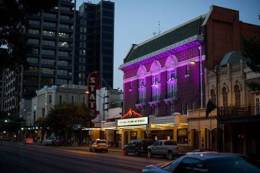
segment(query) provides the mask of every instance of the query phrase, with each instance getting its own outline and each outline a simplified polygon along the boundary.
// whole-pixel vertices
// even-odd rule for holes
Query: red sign
[[[87,87],[88,89],[88,106],[91,112],[95,113],[95,117],[97,115],[96,108],[96,90],[99,89],[100,89],[100,83],[99,76],[98,72],[93,72],[88,75]]]

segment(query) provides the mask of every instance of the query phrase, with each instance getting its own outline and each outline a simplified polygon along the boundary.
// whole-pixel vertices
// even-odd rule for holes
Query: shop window
[[[187,128],[182,128],[184,129],[178,129],[177,132],[177,143],[180,144],[187,144],[188,142],[188,135]]]
[[[234,86],[235,100],[235,105],[236,107],[240,107],[241,103],[241,96],[240,89],[238,85],[236,85]]]
[[[130,139],[133,140],[137,139],[137,132],[135,131],[131,131],[130,134]]]

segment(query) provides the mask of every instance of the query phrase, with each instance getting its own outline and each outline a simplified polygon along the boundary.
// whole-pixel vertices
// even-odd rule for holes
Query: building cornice
[[[124,64],[120,65],[119,69],[121,70],[125,69],[124,68],[137,63],[145,60],[162,53],[172,49],[174,49],[178,47],[182,46],[188,43],[195,41],[201,41],[203,40],[203,36],[201,35],[195,35],[186,39],[176,43],[168,46],[164,48],[158,50],[145,55],[136,59],[130,61]]]
[[[174,68],[172,67],[165,67],[165,66],[160,69],[160,70],[156,72],[156,74],[171,70],[175,68],[181,67],[186,65],[189,64],[191,63],[189,62],[199,62],[200,59],[199,56],[198,56],[182,61],[178,62]],[[123,82],[124,83],[125,83],[135,80],[139,79],[140,77],[136,75],[137,76],[135,76],[128,78],[124,79]],[[147,72],[146,74],[141,77],[143,78],[154,75],[154,73],[152,72]],[[202,55],[202,61],[205,61],[206,56],[204,55]]]

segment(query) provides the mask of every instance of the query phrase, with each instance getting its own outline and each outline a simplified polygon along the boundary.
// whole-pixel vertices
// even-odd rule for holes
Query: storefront
[[[143,139],[147,136],[149,120],[148,117],[140,117],[138,118],[133,118],[121,119],[117,120],[117,128],[122,136],[121,140],[123,145],[127,144],[132,140],[139,139]]]
[[[150,136],[155,140],[161,140],[159,139],[166,140],[173,140],[177,142],[178,143],[185,144],[183,143],[188,143],[188,139],[187,141],[188,135],[187,130],[188,126],[186,122],[186,119],[184,115],[176,114],[175,115],[167,116],[160,117],[150,116],[150,126],[149,124],[150,130]]]

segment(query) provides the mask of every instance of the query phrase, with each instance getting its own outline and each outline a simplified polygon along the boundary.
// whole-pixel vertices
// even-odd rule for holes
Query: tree
[[[84,104],[80,105],[71,104],[65,103],[66,104],[57,105],[52,108],[48,114],[46,121],[47,126],[51,129],[49,130],[53,132],[57,135],[64,137],[66,141],[71,137],[73,130],[76,127],[80,127],[85,126],[83,127],[88,127],[91,122],[91,120],[95,118],[95,117],[88,108]]]
[[[252,38],[248,39],[243,38],[243,48],[242,53],[243,55],[246,59],[247,64],[252,70],[252,71],[260,73],[260,43],[256,38]]]
[[[242,53],[246,60],[247,65],[253,72],[260,73],[260,42],[256,38],[252,38],[248,39],[243,38],[243,48]],[[253,91],[260,90],[260,86],[259,82],[255,81],[252,81],[248,83],[248,87]]]

